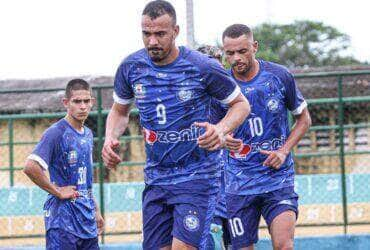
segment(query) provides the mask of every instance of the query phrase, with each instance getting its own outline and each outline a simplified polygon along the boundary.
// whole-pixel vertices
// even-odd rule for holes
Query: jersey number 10
[[[256,117],[248,119],[249,124],[251,133],[251,137],[260,136],[263,134],[263,128],[262,119],[259,117]]]
[[[242,236],[244,234],[244,230],[242,222],[240,218],[236,217],[229,219],[229,223],[231,230],[232,235],[234,238],[238,236]]]

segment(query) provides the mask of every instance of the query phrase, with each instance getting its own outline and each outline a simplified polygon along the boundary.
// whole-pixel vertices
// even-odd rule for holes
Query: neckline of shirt
[[[67,125],[68,126],[74,131],[74,132],[80,136],[85,136],[86,131],[86,127],[84,125],[83,128],[84,128],[83,132],[81,132],[77,130],[64,118],[62,119]]]

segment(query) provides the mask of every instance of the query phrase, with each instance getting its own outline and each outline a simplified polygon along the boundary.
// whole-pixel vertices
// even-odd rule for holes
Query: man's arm
[[[248,100],[240,93],[233,101],[229,103],[229,108],[227,113],[223,119],[215,125],[211,124],[207,122],[195,123],[196,126],[203,127],[206,129],[206,132],[198,138],[198,143],[200,147],[209,150],[215,150],[219,149],[222,145],[224,141],[224,137],[238,127],[246,118],[250,112],[250,106]]]
[[[130,104],[120,104],[115,102],[112,107],[109,113],[107,118],[106,127],[105,140],[102,152],[102,156],[105,164],[109,169],[115,169],[116,167],[122,160],[119,155],[114,151],[119,149],[119,138],[127,128],[129,120],[129,114]]]
[[[93,198],[95,205],[96,210],[95,213],[95,217],[97,225],[98,231],[98,233],[99,235],[103,233],[104,229],[104,223],[105,225],[104,219],[102,215],[99,207],[95,199],[96,198]]]
[[[307,106],[299,115],[295,115],[296,121],[292,130],[287,140],[281,148],[275,151],[271,151],[261,150],[260,152],[263,154],[268,155],[268,158],[264,161],[263,165],[271,167],[275,169],[279,169],[282,164],[284,163],[287,156],[293,148],[301,139],[308,130],[311,125],[311,118]]]
[[[228,111],[225,116],[220,122],[216,124],[216,126],[223,135],[224,136],[230,133],[240,125],[241,125],[249,114],[250,112],[250,105],[248,101],[243,94],[240,93],[230,104],[229,102],[229,107]]]
[[[71,186],[59,187],[51,183],[50,181],[44,172],[42,168],[36,161],[29,159],[27,159],[24,170],[23,171],[35,184],[44,190],[60,199],[73,199],[79,196],[75,186]]]

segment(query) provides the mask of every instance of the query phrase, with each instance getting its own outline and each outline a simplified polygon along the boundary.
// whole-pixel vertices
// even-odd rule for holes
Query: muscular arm
[[[286,142],[285,143],[279,150],[287,154],[293,149],[293,147],[297,145],[304,135],[308,130],[311,125],[311,118],[309,112],[307,108],[305,108],[302,112],[301,114],[295,116],[296,121],[290,134]]]
[[[250,112],[250,106],[248,100],[241,94],[240,94],[229,104],[229,108],[227,113],[223,119],[215,125],[205,122],[199,123],[195,123],[197,126],[206,128],[206,132],[198,138],[198,143],[200,147],[209,150],[217,150],[223,145],[225,136],[230,133],[240,125],[246,118]]]
[[[311,125],[311,118],[309,112],[306,107],[301,114],[295,116],[296,121],[292,130],[288,138],[284,144],[281,148],[275,151],[269,151],[261,150],[260,152],[263,154],[268,155],[268,157],[263,164],[272,168],[279,169],[281,165],[285,162],[286,157],[290,152],[293,148],[301,139],[308,130]]]
[[[128,104],[124,105],[116,103],[114,103],[108,115],[107,120],[106,126],[105,141],[102,153],[103,159],[105,163],[108,168],[115,168],[116,166],[121,160],[120,156],[113,150],[119,148],[119,138],[127,128],[129,120],[129,111],[130,105]]]
[[[26,162],[25,167],[23,171],[35,184],[47,192],[59,198],[60,199],[69,199],[76,198],[78,195],[75,186],[73,186],[59,187],[51,183],[42,168],[36,161],[28,159]]]
[[[105,134],[106,138],[114,139],[118,139],[124,132],[126,129],[128,125],[129,119],[129,110],[130,106],[129,104],[125,105],[114,103],[108,115],[107,119],[106,128],[106,132]]]
[[[230,104],[229,102],[229,107],[228,111],[225,116],[220,122],[216,124],[217,129],[221,132],[223,136],[227,135],[243,123],[243,122],[249,114],[250,112],[250,106],[248,101],[244,96],[243,94],[239,94]]]

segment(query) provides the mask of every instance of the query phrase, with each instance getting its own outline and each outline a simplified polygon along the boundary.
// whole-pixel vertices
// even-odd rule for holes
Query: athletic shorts
[[[146,185],[143,194],[142,210],[143,214],[143,249],[154,250],[166,246],[171,245],[173,237],[199,249],[206,249],[210,227],[214,213],[216,201],[219,189],[219,179],[213,179],[189,181],[171,185]]]
[[[229,221],[228,225],[233,249],[237,249],[250,246],[258,241],[258,230],[261,214],[269,227],[275,217],[284,212],[290,210],[295,212],[298,217],[298,196],[294,191],[294,187],[287,187],[281,189],[266,193],[254,195],[236,195],[227,193],[226,196],[227,210]]]
[[[80,238],[76,236],[61,229],[49,229],[46,234],[46,249],[49,250],[99,250],[98,237],[87,239]]]

